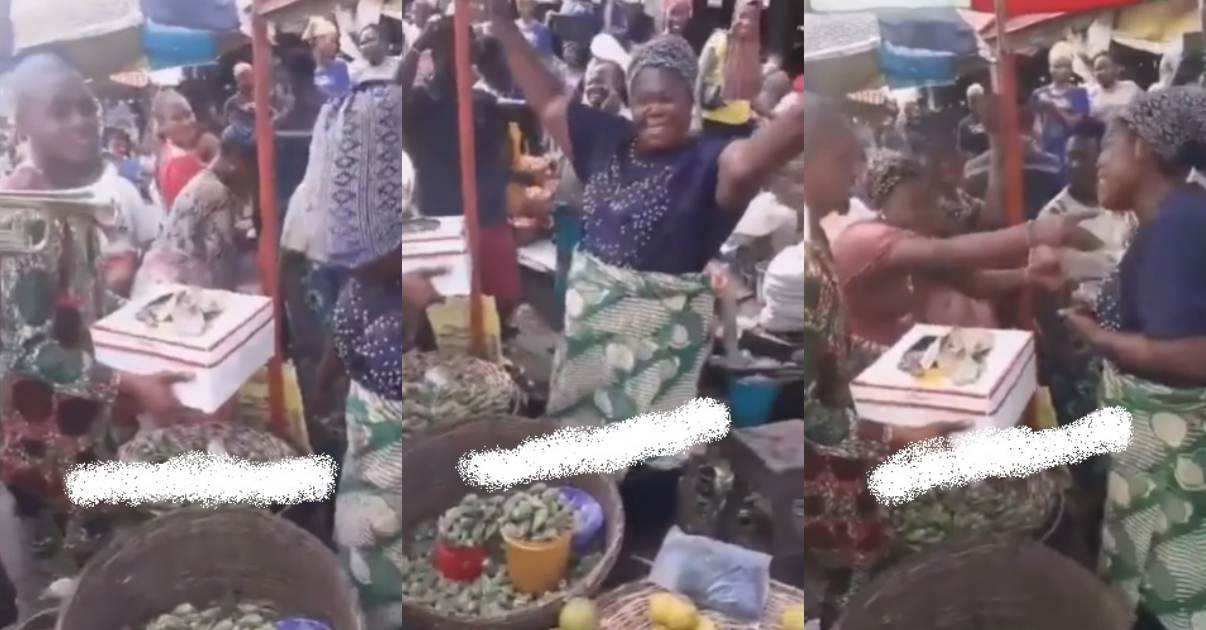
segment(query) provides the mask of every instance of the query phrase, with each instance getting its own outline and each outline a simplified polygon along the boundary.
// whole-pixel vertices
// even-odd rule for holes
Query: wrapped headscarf
[[[747,37],[739,38],[735,36],[735,29],[730,29],[725,62],[724,96],[727,101],[755,100],[762,88],[761,55],[761,41],[759,24],[763,6],[761,0],[739,0],[734,9],[733,26],[735,27],[742,13],[748,8],[754,8],[756,14],[755,23]]]
[[[1189,169],[1194,168],[1201,170],[1206,164],[1206,89],[1194,86],[1183,86],[1141,95],[1120,115],[1120,120],[1153,149],[1156,155],[1168,165]]]
[[[628,71],[628,77],[630,93],[632,84],[641,71],[648,69],[659,69],[671,71],[687,83],[692,94],[699,71],[699,63],[694,51],[689,43],[678,35],[661,35],[636,48],[633,52]]]
[[[866,177],[866,186],[871,200],[876,209],[882,210],[884,205],[900,184],[923,177],[925,171],[921,162],[897,151],[882,150],[874,152],[869,156]]]

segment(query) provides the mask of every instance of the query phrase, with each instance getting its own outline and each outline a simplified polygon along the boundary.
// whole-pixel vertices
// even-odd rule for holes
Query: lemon
[[[697,624],[693,630],[717,630],[715,623],[710,619],[706,617],[700,617]]]
[[[780,619],[781,630],[803,630],[805,626],[804,606],[800,605],[789,608],[784,611]]]
[[[561,609],[559,617],[559,630],[599,630],[599,615],[597,607],[591,600],[579,597],[570,600]]]
[[[649,618],[652,623],[664,625],[675,602],[674,596],[667,593],[658,593],[648,597],[648,604]]]
[[[669,611],[668,616],[665,620],[665,624],[669,630],[695,630],[697,624],[699,620],[698,611],[692,602],[683,598],[675,597],[674,602]]]

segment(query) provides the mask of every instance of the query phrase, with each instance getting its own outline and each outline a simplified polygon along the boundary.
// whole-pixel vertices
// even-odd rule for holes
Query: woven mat
[[[642,581],[624,585],[599,597],[598,604],[600,611],[600,627],[630,630],[652,630],[653,625],[648,616],[648,597],[664,590],[649,582]],[[803,605],[804,595],[801,590],[773,580],[761,620],[753,623],[742,623],[711,611],[702,611],[702,615],[711,619],[719,630],[779,630],[782,613],[789,607]]]

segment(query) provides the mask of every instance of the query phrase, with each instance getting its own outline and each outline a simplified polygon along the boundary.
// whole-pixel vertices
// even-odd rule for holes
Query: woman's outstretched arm
[[[529,106],[536,114],[542,125],[571,160],[572,156],[568,122],[569,91],[560,79],[552,73],[528,42],[519,29],[509,0],[490,0],[489,8],[492,33],[500,42],[512,76],[522,91]]]
[[[995,231],[964,235],[946,239],[925,237],[917,235],[898,239],[887,251],[877,268],[886,270],[940,273],[955,267],[990,269],[999,267],[1002,260],[1017,259],[1023,261],[1030,248],[1039,246],[1068,247],[1088,251],[1100,248],[1101,242],[1078,225],[1089,215],[1077,214],[1050,217]]]

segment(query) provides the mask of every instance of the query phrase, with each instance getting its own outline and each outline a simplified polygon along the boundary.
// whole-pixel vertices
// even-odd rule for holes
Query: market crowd
[[[1089,57],[1062,43],[1052,48],[1042,84],[1017,103],[1023,187],[1021,224],[1009,216],[1005,203],[1003,102],[978,83],[965,88],[947,108],[913,93],[874,109],[812,95],[807,96],[804,192],[808,218],[806,282],[810,386],[806,403],[805,544],[826,574],[822,626],[859,616],[851,607],[873,606],[883,618],[868,614],[844,627],[931,627],[973,627],[959,624],[1000,615],[1013,627],[1056,628],[1067,612],[960,600],[951,578],[890,585],[874,580],[885,571],[908,561],[918,575],[942,566],[966,580],[1024,588],[1001,601],[1047,600],[1072,611],[1101,605],[1072,595],[1074,580],[1026,584],[991,572],[1030,570],[1002,558],[966,567],[949,545],[1006,538],[1039,539],[1099,574],[1138,618],[1136,628],[1198,629],[1206,618],[1206,583],[1200,570],[1206,522],[1202,518],[1202,450],[1206,372],[1201,352],[1206,346],[1206,191],[1196,182],[1206,162],[1206,94],[1198,72],[1172,70],[1148,89],[1139,88],[1109,50]],[[993,478],[961,487],[933,490],[904,505],[886,509],[867,492],[866,474],[890,455],[920,440],[945,437],[968,427],[961,422],[916,427],[881,424],[856,417],[849,384],[918,323],[985,328],[1027,328],[1036,332],[1041,393],[1035,402],[1034,428],[1067,425],[1102,407],[1123,406],[1134,418],[1134,439],[1124,452],[1017,478]],[[1031,294],[1030,322],[1019,318],[1021,292]],[[1121,613],[1112,628],[1136,623]],[[894,604],[901,616],[886,626]]]
[[[779,58],[760,44],[765,21],[760,0],[739,0],[730,27],[699,33],[689,1],[670,0],[656,17],[631,2],[606,21],[598,4],[573,0],[557,5],[492,0],[472,17],[473,113],[482,286],[505,322],[521,301],[516,239],[569,224],[575,237],[558,263],[567,336],[556,360],[548,416],[567,422],[611,422],[692,398],[711,340],[714,282],[704,271],[756,197],[772,196],[795,218],[789,162],[803,151],[803,106]],[[0,193],[84,190],[113,211],[97,218],[97,230],[62,230],[35,263],[0,267],[1,443],[0,565],[14,589],[21,620],[40,610],[50,581],[77,571],[67,539],[78,515],[64,496],[63,475],[72,464],[109,459],[131,434],[176,423],[230,419],[241,411],[233,403],[202,417],[183,408],[171,389],[188,374],[132,375],[111,370],[92,359],[87,327],[124,303],[171,284],[256,293],[265,284],[253,260],[261,234],[254,73],[247,57],[226,68],[224,93],[197,94],[196,86],[162,87],[135,103],[102,102],[66,58],[42,52],[24,57],[3,83],[15,106],[13,125],[0,138]],[[402,409],[402,355],[432,343],[423,311],[444,299],[433,283],[439,268],[403,274],[402,236],[418,217],[463,216],[451,7],[414,0],[405,19],[348,27],[347,20],[313,17],[299,33],[277,33],[270,104],[287,342],[313,447],[343,462],[332,534],[372,629],[401,627],[400,577],[389,549],[400,533],[400,497],[391,461],[412,436]],[[661,377],[609,353],[624,340],[613,331],[633,306],[652,294],[680,307],[648,313],[640,325],[668,344],[651,351]],[[598,361],[606,347],[610,369]]]

